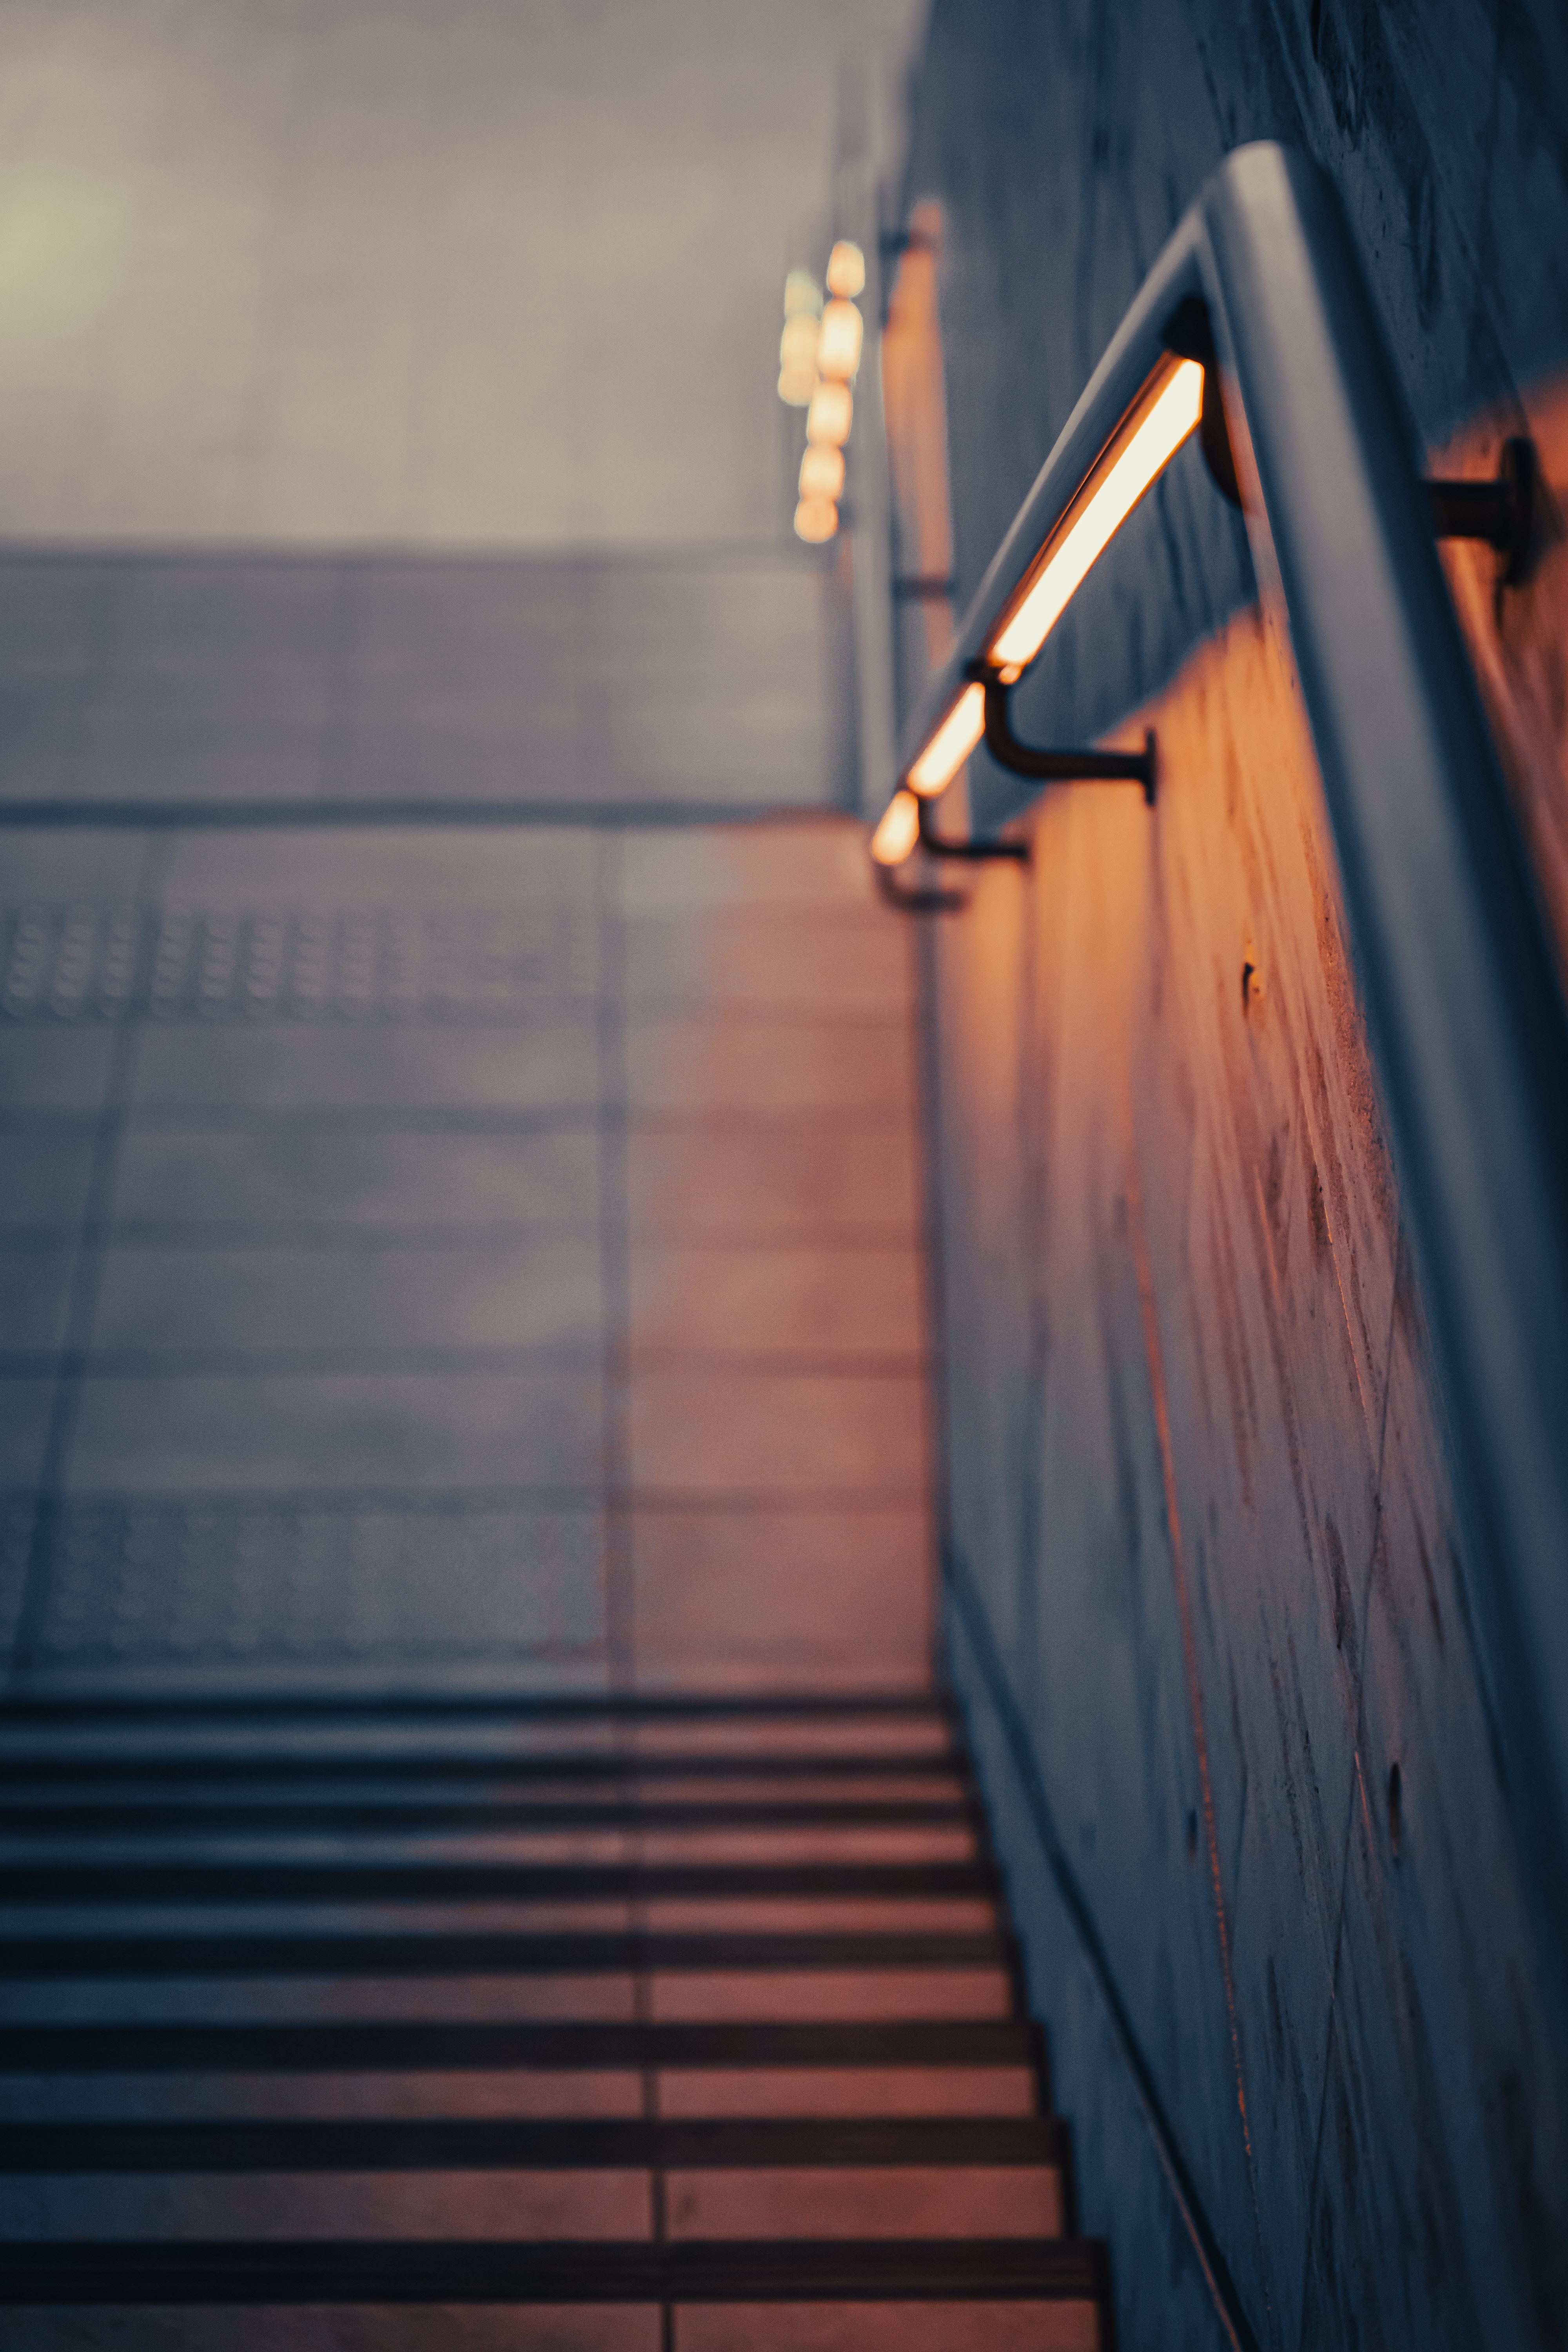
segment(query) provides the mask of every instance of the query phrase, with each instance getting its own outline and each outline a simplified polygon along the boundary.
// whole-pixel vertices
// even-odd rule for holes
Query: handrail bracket
[[[1527,576],[1531,557],[1538,460],[1534,441],[1526,436],[1512,436],[1504,442],[1493,480],[1428,480],[1426,485],[1436,538],[1484,541],[1505,557],[1500,579],[1505,585],[1520,584]]]
[[[983,660],[967,666],[964,676],[982,684],[984,691],[984,746],[994,761],[1007,771],[1041,782],[1136,782],[1142,785],[1146,804],[1152,807],[1156,799],[1157,740],[1154,730],[1146,730],[1143,751],[1136,753],[1090,749],[1057,749],[1026,745],[1014,734],[1010,715],[1011,682]]]
[[[924,797],[919,798],[919,845],[932,856],[972,862],[1008,860],[1028,865],[1030,857],[1029,845],[1025,841],[995,839],[961,841],[940,835],[934,829],[931,801]]]

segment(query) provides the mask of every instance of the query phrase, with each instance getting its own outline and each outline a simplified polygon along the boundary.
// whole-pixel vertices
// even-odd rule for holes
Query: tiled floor
[[[495,1674],[678,1681],[769,1675],[902,1684],[922,1674],[927,1637],[923,1350],[907,935],[870,895],[856,828],[822,817],[745,827],[13,834],[0,974],[0,1376],[5,1385],[4,1616],[15,1684]]]
[[[833,574],[795,545],[639,553],[353,553],[289,551],[0,549],[0,818],[97,803],[113,822],[206,810],[226,816],[391,813],[580,818],[585,813],[723,814],[849,800],[830,640],[844,625]]]
[[[926,1363],[910,934],[872,890],[860,826],[825,811],[702,824],[581,804],[574,822],[216,824],[198,797],[173,823],[106,825],[79,799],[47,824],[13,824],[0,944],[0,1386],[5,1391],[0,1815],[0,2335],[28,2352],[216,2352],[220,2345],[588,2351],[1094,2352],[1107,2291],[1100,2252],[1074,2234],[1068,2142],[1050,2106],[970,1779],[932,1680]]]
[[[1070,2179],[963,1760],[932,1696],[924,1316],[910,938],[872,891],[847,788],[832,581],[788,541],[795,426],[773,398],[780,278],[826,193],[845,36],[908,26],[909,4],[531,7],[23,0],[0,30],[0,2186],[6,2346],[571,2352],[1086,2352],[1100,2340],[1103,2263],[1072,2232]]]

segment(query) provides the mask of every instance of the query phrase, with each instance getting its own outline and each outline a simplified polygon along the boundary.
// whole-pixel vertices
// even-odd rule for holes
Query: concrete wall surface
[[[936,0],[915,85],[908,196],[941,199],[944,219],[942,284],[958,603],[966,601],[1163,243],[1222,155],[1252,139],[1276,139],[1314,152],[1339,183],[1422,446],[1441,442],[1490,404],[1525,425],[1568,345],[1568,20],[1553,0],[1434,0],[1430,6],[1360,6],[1348,0],[1257,0],[1242,10],[1210,0]],[[1127,560],[1091,580],[1058,628],[1017,700],[1020,724],[1047,712],[1065,740],[1110,724],[1166,678],[1184,654],[1253,592],[1241,520],[1210,496],[1194,456],[1124,529]]]
[[[1159,807],[1130,790],[1052,789],[1029,811],[1030,867],[984,870],[963,911],[928,929],[929,1095],[947,1424],[946,1550],[951,1649],[1077,2154],[1083,2227],[1110,2236],[1124,2345],[1548,2346],[1568,2342],[1568,2098],[1484,1663],[1473,1630],[1447,1427],[1342,908],[1335,855],[1284,621],[1258,609],[1244,537],[1189,449],[1120,538],[1019,692],[1020,731],[1058,742],[1160,730]],[[1489,472],[1504,431],[1535,430],[1550,491],[1532,582],[1505,592],[1489,551],[1451,550],[1447,575],[1561,945],[1568,579],[1561,530],[1568,294],[1568,26],[1547,6],[1353,9],[1338,1],[1040,7],[938,0],[915,92],[908,200],[937,203],[954,558],[961,608],[1167,233],[1226,150],[1261,136],[1311,149],[1338,180],[1411,405],[1414,441],[1458,473]],[[1021,791],[978,757],[969,776],[978,822],[1017,812]]]

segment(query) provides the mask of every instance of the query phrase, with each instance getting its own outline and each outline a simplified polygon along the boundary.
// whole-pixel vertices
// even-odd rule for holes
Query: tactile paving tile
[[[0,1013],[12,1020],[102,1021],[139,1013],[153,1018],[255,1021],[270,1019],[507,1022],[545,1003],[588,1000],[593,993],[590,935],[571,907],[530,906],[525,917],[511,909],[309,908],[164,906],[84,901],[17,905],[0,911]]]
[[[446,1500],[422,1507],[220,1501],[156,1505],[94,1501],[58,1509],[45,1532],[41,1613],[28,1646],[37,1664],[329,1660],[411,1651],[426,1658],[592,1653],[602,1640],[601,1536],[596,1513],[497,1508]],[[26,1564],[35,1508],[20,1497],[0,1509],[0,1619]]]

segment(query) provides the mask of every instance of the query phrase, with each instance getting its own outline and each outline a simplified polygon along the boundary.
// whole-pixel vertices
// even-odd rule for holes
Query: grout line
[[[544,829],[590,833],[657,832],[746,824],[764,825],[792,819],[846,824],[842,812],[831,802],[605,801],[403,798],[239,799],[215,801],[82,796],[59,800],[0,798],[0,830],[226,831],[408,828],[412,830]]]
[[[626,982],[622,903],[624,884],[623,845],[616,836],[600,835],[595,842],[594,877],[598,950],[598,1067],[600,1118],[599,1200],[603,1331],[602,1465],[605,1593],[605,1641],[612,1682],[633,1687],[637,1680],[634,1568],[631,1554],[629,1427],[629,1322],[627,1094],[625,1024]]]
[[[911,1043],[916,1069],[916,1141],[921,1191],[920,1251],[921,1256],[928,1493],[926,1505],[927,1612],[930,1668],[933,1689],[951,1688],[947,1627],[942,1601],[942,1565],[952,1547],[953,1522],[952,1482],[952,1423],[944,1192],[942,1153],[942,1119],[938,941],[931,926],[920,926],[912,950],[915,982]]]
[[[0,1349],[0,1378],[47,1378],[51,1367],[72,1380],[215,1377],[264,1379],[356,1376],[571,1374],[598,1369],[603,1346],[585,1341],[484,1346],[421,1342],[303,1347],[194,1346]],[[908,1383],[926,1369],[918,1354],[749,1350],[696,1348],[651,1350],[626,1362],[626,1375],[722,1376],[727,1380],[766,1379]]]
[[[730,535],[652,543],[640,540],[553,545],[376,534],[370,538],[342,537],[307,543],[265,536],[196,541],[152,535],[68,538],[0,532],[0,569],[96,570],[112,573],[163,567],[187,572],[197,568],[218,574],[256,571],[296,573],[352,569],[364,573],[412,570],[555,577],[638,570],[652,572],[758,568],[799,573],[821,569],[789,536]]]

